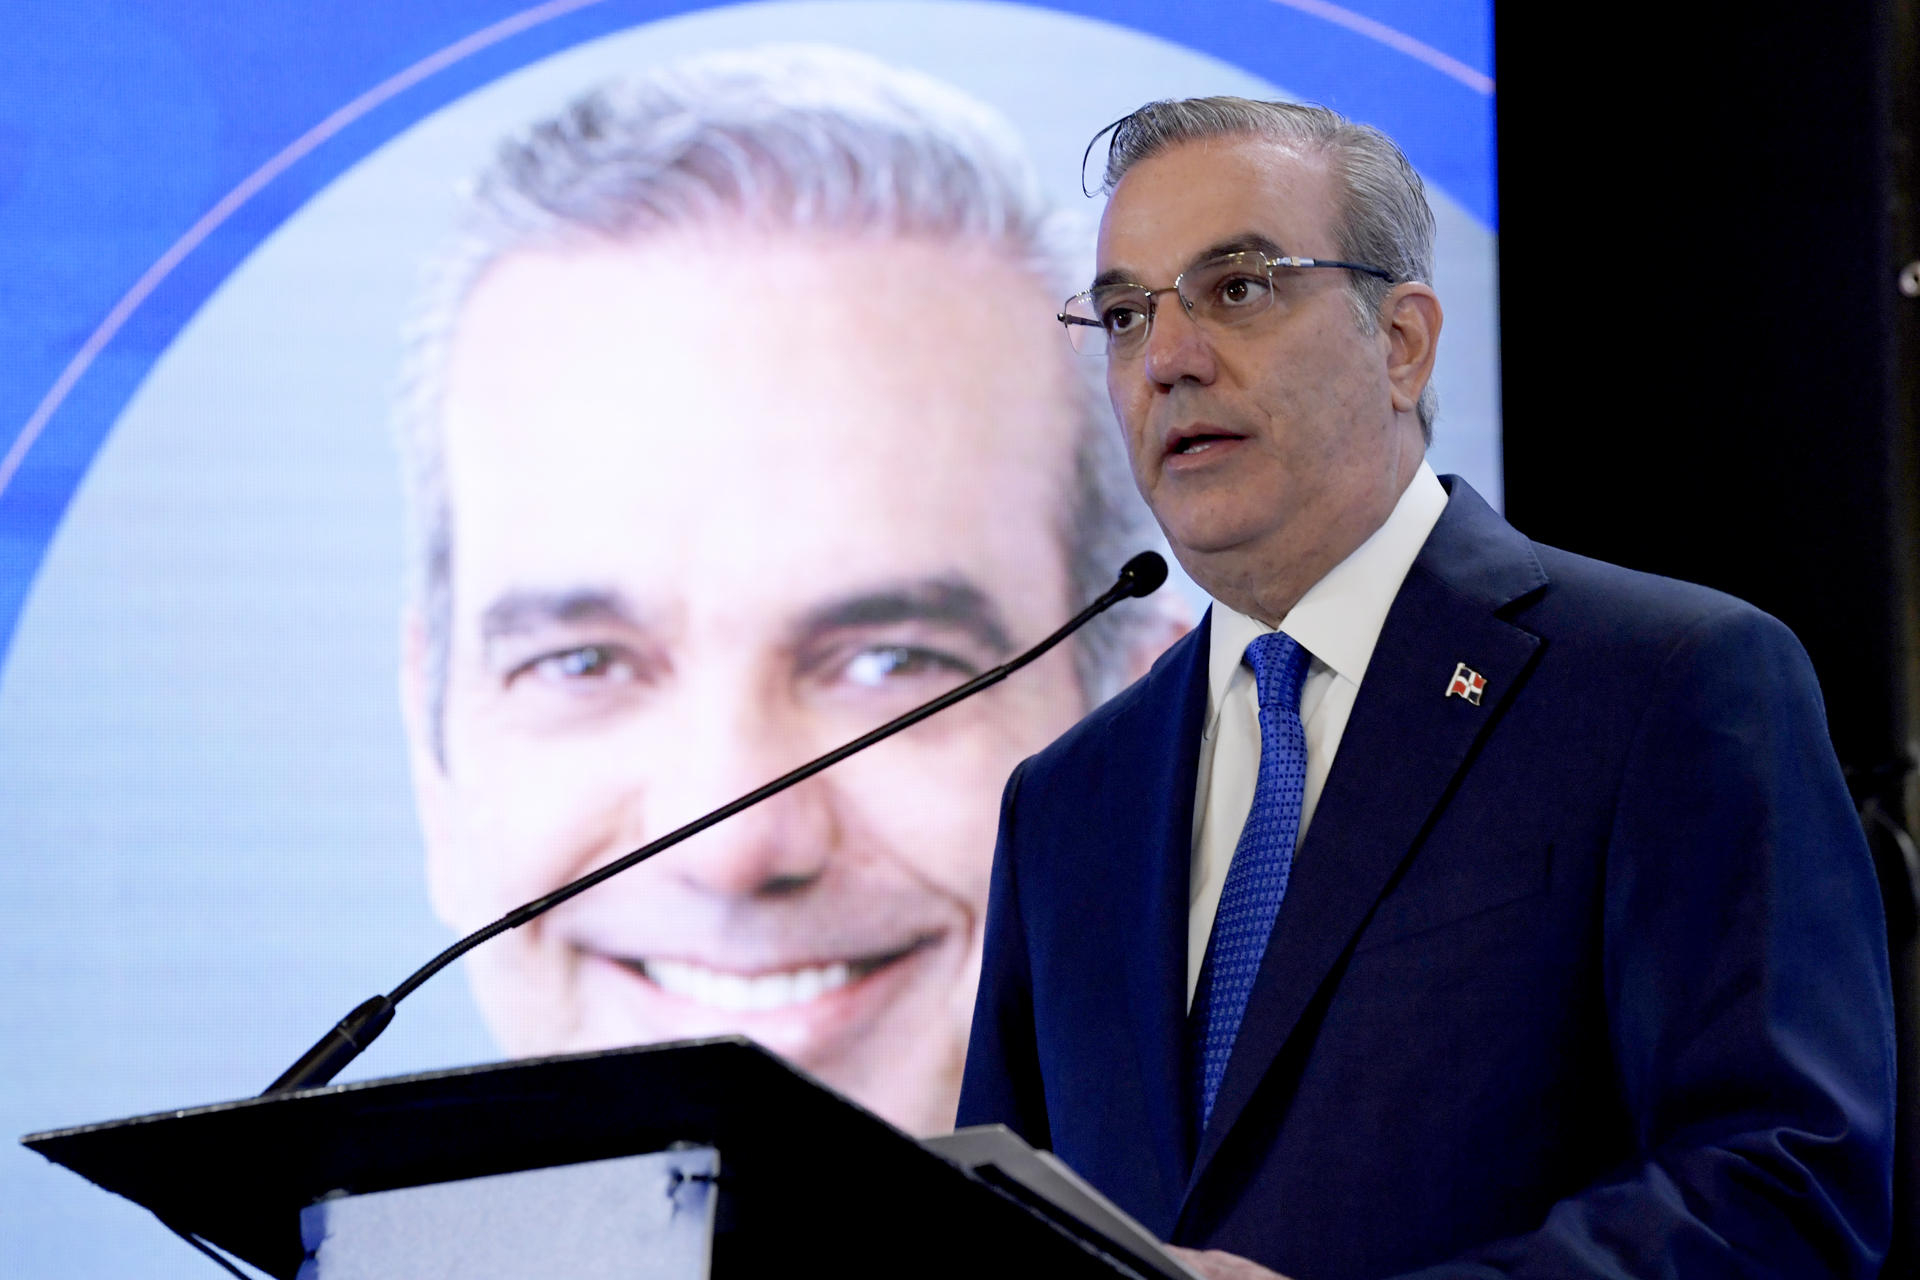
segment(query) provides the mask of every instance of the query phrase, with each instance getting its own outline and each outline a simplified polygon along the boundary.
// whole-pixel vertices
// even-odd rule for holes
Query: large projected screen
[[[87,0],[38,12],[0,57],[0,280],[9,340],[0,360],[0,1002],[0,1129],[11,1134],[254,1093],[348,1007],[392,985],[452,938],[999,661],[1054,628],[1155,533],[1131,487],[1094,363],[1070,351],[1052,315],[1089,278],[1100,200],[1082,194],[1082,152],[1099,129],[1150,98],[1224,93],[1322,102],[1393,134],[1425,177],[1439,226],[1435,283],[1446,309],[1433,463],[1500,499],[1489,7],[1484,0],[1237,0],[1185,5],[914,3],[651,4],[605,0],[155,6]],[[1189,583],[987,694],[495,942],[415,997],[348,1079],[517,1056],[744,1030],[910,1130],[947,1125],[958,1085],[1000,788],[1009,770],[1134,674],[1199,615]],[[0,1161],[0,1271],[20,1275],[203,1274],[205,1264],[132,1209],[14,1147]]]

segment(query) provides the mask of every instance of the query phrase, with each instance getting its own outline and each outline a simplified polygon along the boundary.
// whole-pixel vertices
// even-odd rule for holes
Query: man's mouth
[[[765,1012],[809,1003],[887,968],[931,944],[936,935],[923,935],[896,949],[866,957],[830,961],[748,975],[715,969],[698,963],[661,958],[619,959],[619,963],[671,996],[726,1012]]]
[[[1197,431],[1177,435],[1168,442],[1167,453],[1172,456],[1183,456],[1201,453],[1220,443],[1238,440],[1244,437],[1228,432]]]

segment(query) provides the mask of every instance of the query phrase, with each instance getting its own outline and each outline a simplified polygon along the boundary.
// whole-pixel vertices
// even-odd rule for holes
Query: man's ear
[[[451,927],[460,929],[466,914],[458,910],[458,878],[456,872],[455,805],[453,791],[439,748],[440,726],[437,722],[428,669],[429,644],[423,618],[410,606],[403,613],[400,642],[399,693],[418,817],[425,848],[428,889],[436,914]]]
[[[1413,412],[1432,373],[1443,316],[1438,297],[1429,285],[1417,281],[1397,284],[1388,296],[1383,313],[1382,331],[1388,340],[1388,369],[1393,407],[1399,412]]]

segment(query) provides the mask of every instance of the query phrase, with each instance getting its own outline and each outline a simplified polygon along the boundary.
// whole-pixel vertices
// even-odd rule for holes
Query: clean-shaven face
[[[1391,403],[1388,333],[1365,334],[1356,322],[1344,270],[1277,270],[1272,308],[1242,326],[1210,333],[1198,328],[1171,293],[1161,295],[1144,353],[1108,359],[1108,390],[1125,434],[1136,481],[1187,570],[1209,590],[1305,567],[1296,595],[1379,526],[1413,473],[1422,452],[1417,425]],[[1224,251],[1256,249],[1268,254],[1338,259],[1336,186],[1325,156],[1256,138],[1223,138],[1180,144],[1133,166],[1116,186],[1102,221],[1097,251],[1100,279],[1117,278],[1152,288],[1168,287],[1183,271]]]
[[[1072,609],[1058,523],[1068,497],[1074,414],[1050,297],[986,248],[883,239],[808,238],[736,228],[505,258],[477,286],[457,323],[443,410],[453,529],[452,630],[442,760],[432,757],[416,636],[410,647],[415,764],[436,903],[451,926],[468,930],[671,829],[997,663],[1057,626]],[[743,1031],[906,1128],[926,1132],[951,1125],[975,985],[1000,790],[1014,764],[1068,727],[1085,709],[1067,648],[998,687],[676,848],[476,951],[469,967],[478,1002],[507,1050],[529,1055]]]

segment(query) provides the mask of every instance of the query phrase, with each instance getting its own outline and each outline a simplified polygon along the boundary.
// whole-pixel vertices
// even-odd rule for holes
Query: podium
[[[474,1188],[495,1196],[546,1195],[555,1204],[577,1195],[585,1163],[662,1153],[656,1160],[605,1166],[610,1177],[625,1178],[641,1214],[702,1232],[699,1261],[722,1279],[821,1268],[843,1276],[977,1276],[1011,1269],[1076,1280],[1152,1274],[1101,1237],[949,1160],[743,1038],[726,1038],[447,1070],[238,1101],[29,1135],[28,1147],[276,1277],[329,1277],[321,1244],[329,1208],[380,1204],[401,1188]]]

